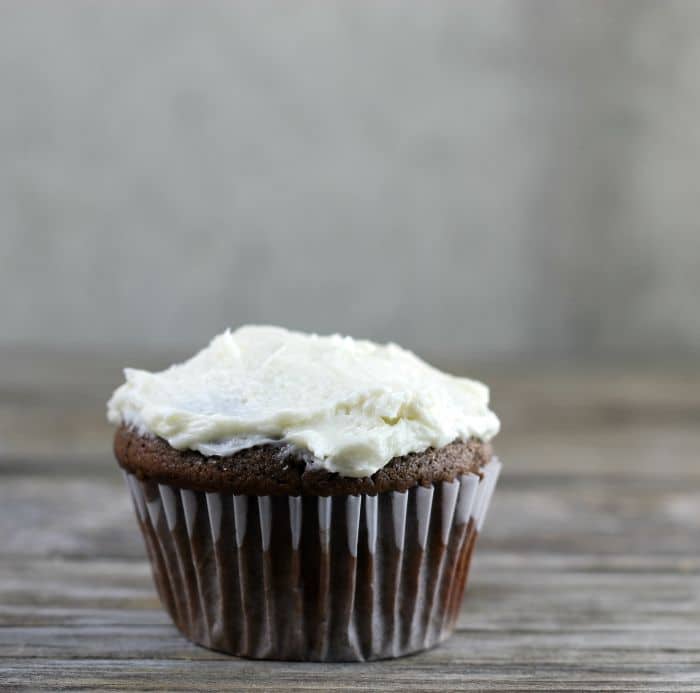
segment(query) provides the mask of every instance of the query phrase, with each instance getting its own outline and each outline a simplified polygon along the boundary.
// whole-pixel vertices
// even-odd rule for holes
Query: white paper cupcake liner
[[[482,477],[470,473],[450,482],[375,495],[317,496],[251,496],[197,492],[126,476],[151,562],[158,594],[177,627],[190,639],[206,647],[249,658],[321,661],[361,661],[400,656],[434,646],[451,633],[458,616],[474,544],[481,529],[502,465],[494,458],[482,469]]]

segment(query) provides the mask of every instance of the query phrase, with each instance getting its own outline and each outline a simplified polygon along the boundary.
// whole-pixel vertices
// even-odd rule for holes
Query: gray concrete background
[[[700,175],[700,2],[379,2],[366,0],[270,2],[16,2],[0,6],[0,347],[39,346],[69,350],[190,349],[224,327],[252,321],[395,340],[437,359],[684,357],[700,355]]]

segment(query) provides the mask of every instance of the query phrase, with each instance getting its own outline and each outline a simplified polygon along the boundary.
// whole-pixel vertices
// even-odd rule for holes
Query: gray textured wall
[[[225,326],[253,320],[395,340],[440,358],[531,355],[587,357],[699,354],[700,350],[700,175],[700,3],[689,2],[359,2],[33,2],[3,3],[0,24],[0,345],[42,344],[62,348],[190,348]]]

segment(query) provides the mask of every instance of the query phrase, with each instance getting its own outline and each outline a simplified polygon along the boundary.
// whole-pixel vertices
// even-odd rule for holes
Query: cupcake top
[[[445,374],[395,344],[380,345],[347,337],[310,335],[275,327],[247,326],[216,336],[207,347],[187,361],[156,373],[126,368],[126,382],[117,389],[107,405],[110,422],[131,427],[140,434],[157,436],[177,450],[194,450],[208,457],[230,456],[244,449],[266,444],[284,444],[309,457],[313,467],[355,478],[371,476],[394,458],[474,438],[488,442],[499,430],[499,420],[488,407],[489,389],[479,382]]]

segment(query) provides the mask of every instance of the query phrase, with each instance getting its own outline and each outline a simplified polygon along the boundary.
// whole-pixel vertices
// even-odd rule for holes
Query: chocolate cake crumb
[[[458,476],[469,472],[480,474],[480,468],[492,458],[491,445],[473,438],[465,442],[456,441],[438,449],[432,448],[392,459],[372,476],[359,478],[346,477],[309,465],[304,456],[290,452],[289,447],[267,444],[242,450],[230,456],[208,457],[192,450],[177,450],[161,438],[142,434],[122,424],[115,433],[114,451],[120,466],[143,480],[150,480],[192,490],[261,496],[299,495],[326,496],[357,494],[376,494],[391,491],[405,491],[417,485],[428,486],[439,481],[452,481]]]

